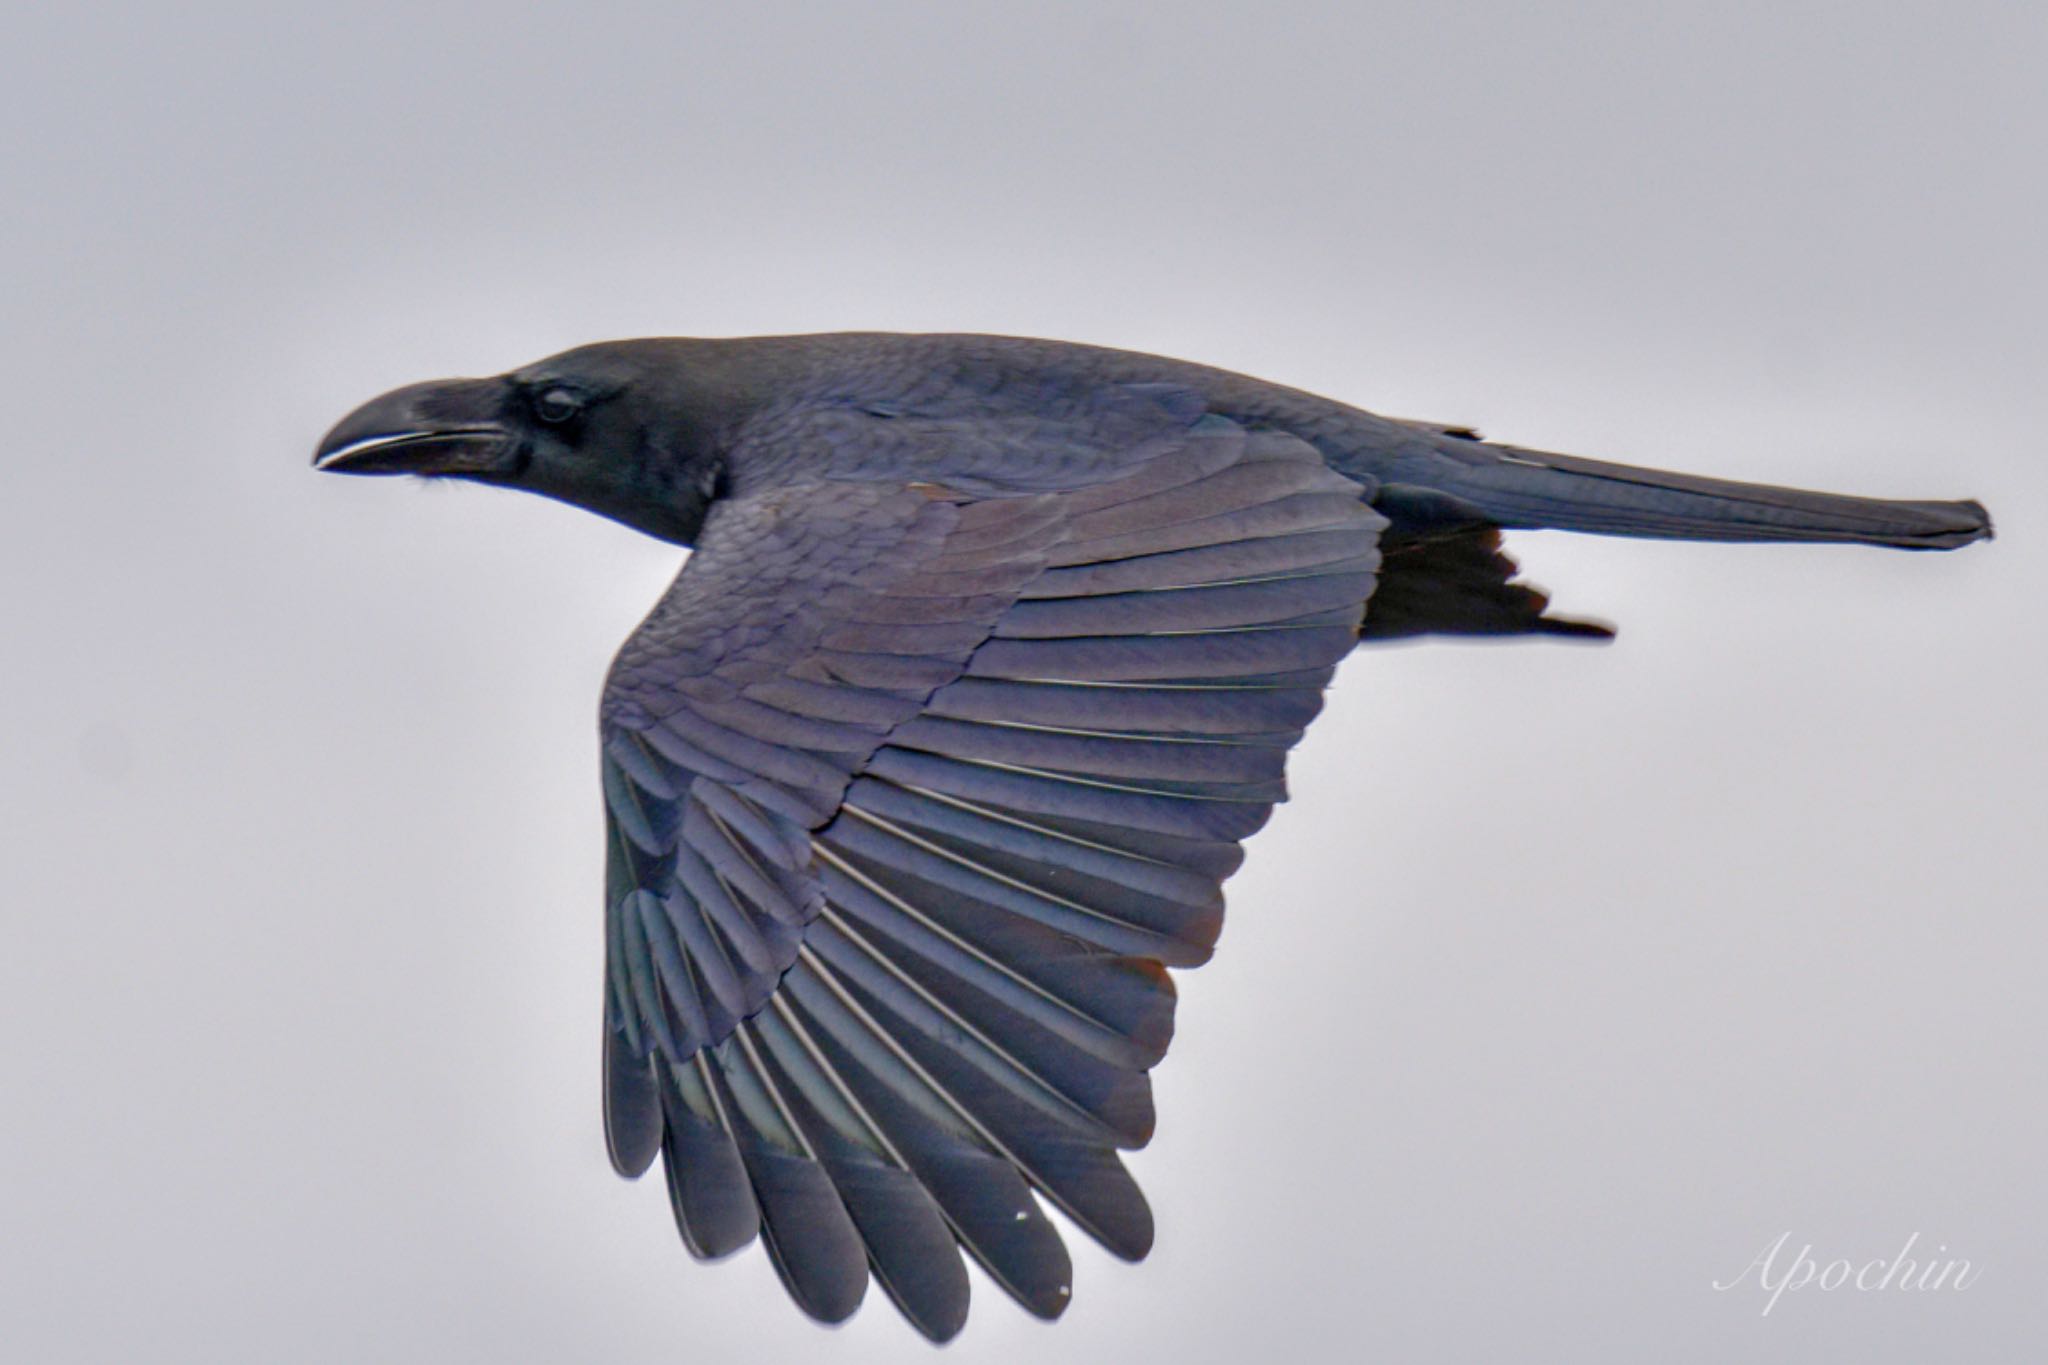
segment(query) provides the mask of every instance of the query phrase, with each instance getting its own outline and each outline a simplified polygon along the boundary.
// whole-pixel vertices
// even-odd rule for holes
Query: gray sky
[[[1075,1243],[1075,1306],[1047,1330],[982,1281],[955,1360],[2018,1360],[2048,1339],[2042,796],[2048,157],[2048,16],[2038,4],[1451,4],[1386,6],[585,5],[107,6],[17,12],[0,65],[0,393],[5,393],[0,568],[10,589],[1,747],[0,1330],[20,1358],[57,1361],[848,1361],[915,1358],[923,1349],[880,1298],[832,1334],[789,1307],[760,1251],[701,1268],[680,1249],[658,1185],[615,1180],[599,1142],[600,824],[593,713],[609,655],[675,570],[676,552],[539,499],[312,476],[311,443],[346,408],[401,381],[502,369],[600,336],[890,328],[1047,334],[1186,355],[1547,449],[1873,494],[1983,497],[2002,539],[1955,556],[1517,537],[1516,551],[1563,608],[1620,622],[1614,647],[1420,645],[1355,657],[1293,767],[1295,799],[1253,843],[1217,961],[1183,977],[1178,1042],[1157,1076],[1160,1136],[1131,1160],[1158,1213],[1158,1250],[1136,1269]],[[1967,1291],[1914,1294],[1714,1292],[1785,1230],[1822,1260],[1887,1258],[1910,1233],[1981,1268]]]

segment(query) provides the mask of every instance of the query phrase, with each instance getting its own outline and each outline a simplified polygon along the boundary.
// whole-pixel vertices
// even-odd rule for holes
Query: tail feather
[[[1446,432],[1439,435],[1440,462],[1430,483],[1476,507],[1489,519],[1508,529],[1557,529],[1641,537],[1731,541],[1805,541],[1858,543],[1916,549],[1951,549],[1992,536],[1988,511],[1977,501],[1929,501],[1864,498],[1666,472],[1578,457],[1490,444]]]
[[[1548,615],[1549,597],[1541,589],[1517,579],[1518,567],[1501,549],[1501,530],[1489,524],[1415,528],[1395,518],[1383,542],[1383,558],[1378,583],[1368,603],[1360,637],[1363,642],[1405,639],[1428,634],[1483,636],[1555,635],[1604,640],[1616,633],[1609,624]]]

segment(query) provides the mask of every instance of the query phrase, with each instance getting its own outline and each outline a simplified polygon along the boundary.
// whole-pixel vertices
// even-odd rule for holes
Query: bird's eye
[[[539,420],[550,425],[559,425],[568,421],[577,415],[583,407],[583,398],[571,389],[557,386],[542,391],[532,401],[533,412]]]

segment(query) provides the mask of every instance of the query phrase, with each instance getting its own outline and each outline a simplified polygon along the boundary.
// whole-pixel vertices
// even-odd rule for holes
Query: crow
[[[1316,714],[1335,666],[1361,642],[1433,634],[1606,638],[1607,625],[1555,616],[1500,549],[1502,529],[1539,528],[1692,540],[1823,541],[1948,550],[1992,534],[1980,503],[1865,499],[1675,474],[1491,443],[1467,428],[1397,420],[1217,368],[1075,343],[972,335],[832,334],[734,339],[640,339],[581,346],[499,377],[412,384],[364,404],[326,434],[313,463],[324,471],[456,478],[526,490],[584,507],[693,552],[611,667],[601,704],[601,783],[608,820],[603,1052],[604,1129],[612,1165],[636,1178],[660,1156],[682,1241],[703,1259],[761,1240],[797,1306],[825,1323],[853,1314],[873,1277],[920,1333],[944,1342],[964,1326],[970,1295],[963,1250],[1031,1314],[1054,1319],[1070,1300],[1071,1262],[1042,1198],[1120,1258],[1142,1259],[1154,1240],[1151,1210],[1117,1154],[1146,1144],[1155,1126],[1148,1073],[1168,1049],[1176,996],[1170,974],[1210,957],[1240,847],[1284,797],[1284,757]]]

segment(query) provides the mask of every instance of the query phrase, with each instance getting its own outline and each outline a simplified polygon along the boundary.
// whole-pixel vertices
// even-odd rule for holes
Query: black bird
[[[701,1258],[729,1254],[759,1234],[792,1297],[812,1317],[836,1323],[858,1308],[871,1274],[921,1333],[945,1341],[963,1326],[970,1294],[961,1249],[1032,1314],[1055,1318],[1070,1298],[1070,1261],[1041,1196],[1119,1257],[1144,1257],[1154,1238],[1150,1209],[1117,1156],[1153,1133],[1149,1077],[1173,1031],[1173,969],[1207,960],[1224,914],[1220,886],[1283,792],[1283,758],[1317,712],[1335,666],[1360,642],[1430,633],[1607,637],[1606,626],[1554,617],[1499,549],[1502,527],[1707,540],[1829,541],[1947,550],[1991,535],[1978,502],[1874,500],[1723,481],[1496,445],[1460,428],[1397,420],[1211,367],[1075,344],[999,337],[845,334],[723,340],[645,339],[584,346],[500,377],[410,385],[363,405],[326,435],[314,464],[340,473],[441,475],[525,489],[579,505],[695,552],[615,660],[602,698],[602,784],[608,816],[604,1078],[605,1133],[614,1167],[635,1178],[660,1154],[682,1239]]]

